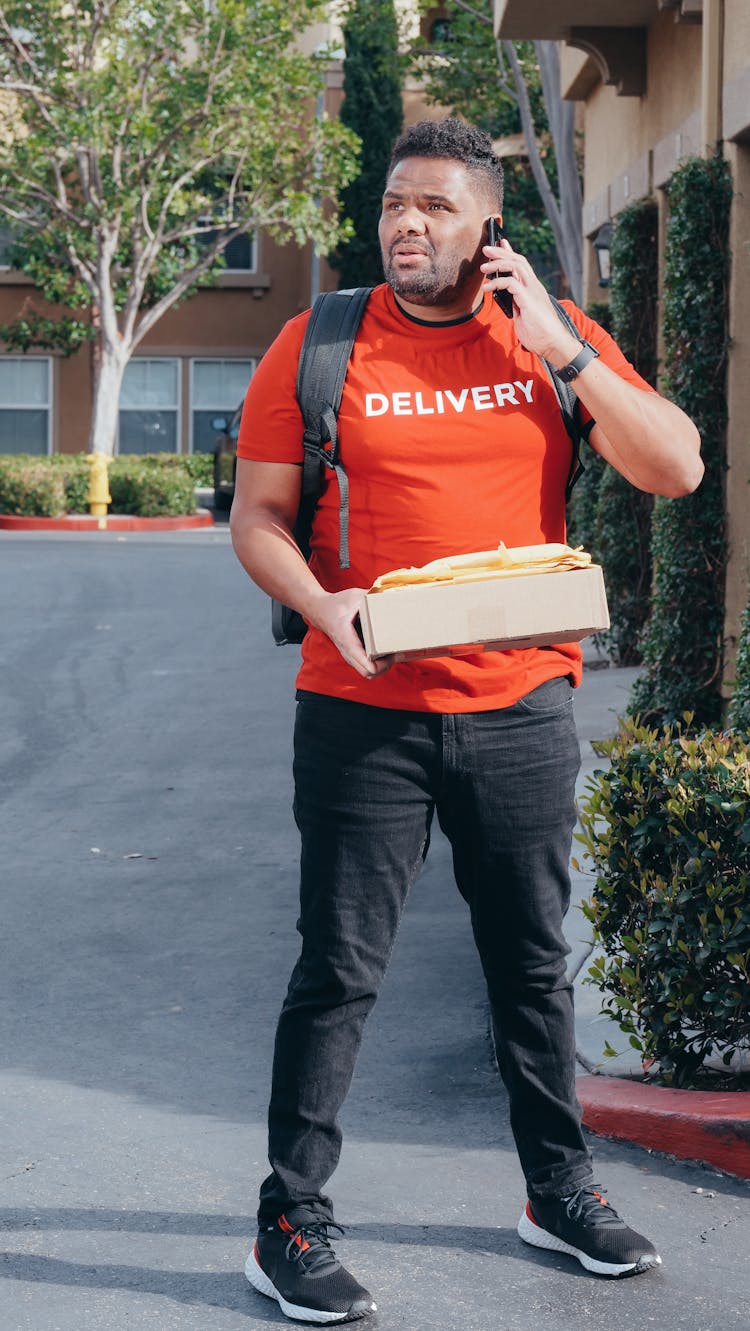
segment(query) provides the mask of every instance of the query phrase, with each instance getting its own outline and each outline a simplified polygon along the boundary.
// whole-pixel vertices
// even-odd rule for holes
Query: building
[[[730,348],[728,372],[727,503],[728,559],[725,607],[726,660],[731,665],[735,652],[741,614],[748,600],[748,565],[750,561],[750,292],[750,5],[747,0],[495,0],[496,31],[503,38],[551,39],[563,42],[561,72],[563,96],[580,102],[583,109],[585,137],[583,230],[586,238],[585,300],[601,299],[594,243],[604,227],[630,202],[649,195],[658,201],[662,223],[666,217],[665,186],[683,158],[722,151],[730,169],[734,188],[730,237]]]
[[[231,412],[241,399],[254,368],[287,319],[308,307],[319,290],[337,286],[337,276],[310,246],[280,245],[262,232],[255,236],[238,238],[227,249],[227,265],[210,288],[204,288],[164,316],[138,348],[127,369],[121,397],[117,451],[135,453],[172,451],[187,453],[212,450],[215,440],[211,419]],[[93,348],[88,344],[69,358],[53,353],[0,354],[0,453],[73,453],[88,448],[93,372]],[[335,115],[341,105],[343,84],[342,33],[334,21],[314,25],[300,37],[300,46],[309,53],[325,45],[334,51],[317,111]],[[56,312],[45,306],[28,278],[2,264],[2,238],[0,234],[0,324],[9,323],[20,314],[32,293],[34,309],[46,317]],[[406,120],[442,113],[426,108],[416,85],[409,85],[404,94]],[[419,20],[412,0],[397,0],[400,8],[415,27]]]

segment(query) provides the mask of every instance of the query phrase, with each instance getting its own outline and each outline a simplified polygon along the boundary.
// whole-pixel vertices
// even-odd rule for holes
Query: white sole
[[[348,1320],[349,1314],[324,1312],[292,1304],[285,1300],[259,1265],[253,1248],[248,1256],[245,1266],[245,1275],[251,1286],[260,1293],[277,1300],[283,1313],[291,1319],[318,1324],[332,1324]],[[374,1303],[371,1311],[375,1311]]]
[[[518,1236],[528,1244],[542,1249],[563,1253],[576,1258],[584,1268],[595,1274],[616,1277],[639,1273],[661,1264],[661,1258],[648,1256],[637,1261],[623,1264],[607,1263],[595,1259],[547,1231],[530,1219],[525,1208],[517,1227]]]

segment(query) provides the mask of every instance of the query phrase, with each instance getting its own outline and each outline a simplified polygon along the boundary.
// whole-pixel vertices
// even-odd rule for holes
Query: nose
[[[398,215],[397,224],[397,230],[399,234],[407,234],[412,233],[423,234],[426,228],[425,220],[419,209],[413,206],[406,205]]]

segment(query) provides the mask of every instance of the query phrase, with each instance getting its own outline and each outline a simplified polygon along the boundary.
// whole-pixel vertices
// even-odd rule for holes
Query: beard
[[[423,263],[413,270],[398,269],[394,264],[390,253],[382,255],[385,280],[391,287],[395,295],[409,300],[415,304],[436,305],[453,302],[461,287],[476,280],[476,265],[464,259],[460,260],[455,255],[447,254],[439,259],[434,253],[422,250],[430,263]]]

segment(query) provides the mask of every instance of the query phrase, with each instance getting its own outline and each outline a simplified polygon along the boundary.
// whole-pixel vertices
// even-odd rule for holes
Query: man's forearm
[[[633,484],[644,491],[675,498],[691,493],[700,482],[704,471],[700,456],[700,435],[690,419],[673,403],[655,394],[645,392],[625,382],[599,361],[592,361],[578,376],[574,387],[582,403],[597,422],[591,437],[592,446]]]
[[[368,659],[355,628],[364,589],[351,588],[335,593],[327,592],[314,576],[297,546],[289,526],[284,518],[269,508],[257,509],[243,505],[236,514],[232,509],[231,529],[234,548],[239,560],[254,582],[270,596],[300,613],[309,624],[325,633],[334,644],[346,662],[365,678],[372,678],[389,667],[386,661],[372,662]]]
[[[270,596],[302,614],[310,622],[316,622],[315,609],[327,595],[310,569],[299,549],[289,528],[281,517],[264,510],[251,510],[240,517],[232,517],[230,524],[233,545],[236,555],[253,581]]]

